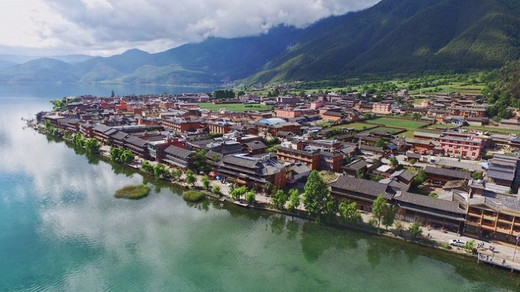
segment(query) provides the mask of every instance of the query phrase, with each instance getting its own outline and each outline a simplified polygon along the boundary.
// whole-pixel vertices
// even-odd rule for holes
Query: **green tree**
[[[386,204],[384,210],[382,218],[382,222],[386,229],[394,223],[396,214],[396,207],[392,205],[388,204]]]
[[[271,200],[275,209],[282,210],[284,209],[284,206],[288,199],[288,195],[282,190],[280,188],[271,198]]]
[[[305,185],[304,190],[304,205],[309,214],[316,216],[321,215],[325,208],[326,203],[330,193],[327,185],[317,171],[313,170],[310,174]]]
[[[375,146],[377,147],[381,147],[385,148],[387,145],[386,141],[384,139],[380,138],[376,141]]]
[[[422,169],[418,171],[418,172],[413,178],[411,183],[411,187],[414,189],[416,189],[422,184],[423,184],[426,179],[426,174],[425,170]]]
[[[220,185],[214,184],[216,185],[213,185],[211,192],[216,195],[219,195],[221,191],[221,189]]]
[[[162,177],[169,172],[168,171],[165,166],[166,165],[158,163],[160,164],[156,164],[153,168],[153,172],[155,177]]]
[[[365,177],[365,173],[359,169],[357,170],[356,171],[356,178],[360,179],[364,179]]]
[[[245,195],[245,200],[250,204],[254,203],[255,201],[256,196],[256,192],[254,191],[248,191]]]
[[[387,202],[383,195],[381,193],[374,201],[372,205],[372,211],[373,215],[377,218],[378,222],[378,227],[380,226],[381,222],[381,220],[385,212],[385,207],[386,209]]]
[[[288,209],[292,212],[299,206],[300,202],[299,193],[298,189],[291,189],[288,194],[289,196],[289,200]]]
[[[334,219],[338,211],[338,206],[337,201],[329,197],[325,204],[325,210],[328,220]]]
[[[484,177],[483,176],[482,172],[473,172],[471,175],[472,178],[476,180],[480,180]]]
[[[196,151],[195,152],[192,157],[193,163],[194,166],[197,171],[201,171],[206,173],[210,171],[211,170],[211,166],[207,162],[206,154],[208,150],[206,149],[200,149]]]
[[[76,133],[72,138],[72,142],[75,146],[79,147],[83,147],[85,141],[81,135],[82,134]]]
[[[133,153],[129,150],[124,150],[120,155],[120,159],[119,157],[120,162],[125,163],[130,163],[134,161],[135,159],[135,157]]]
[[[190,168],[186,173],[186,175],[185,182],[193,187],[197,179],[194,173]]]
[[[182,170],[181,170],[177,168],[171,171],[171,175],[174,180],[179,180],[181,178],[182,174]]]
[[[93,138],[88,138],[84,143],[84,147],[87,153],[92,154],[98,154],[100,150],[101,146],[101,145],[97,140]]]
[[[339,211],[343,220],[348,223],[354,223],[361,222],[362,220],[361,214],[359,210],[357,208],[357,203],[355,202],[348,203],[344,201],[343,201],[339,204],[338,209]]]
[[[154,168],[153,167],[149,161],[143,161],[141,164],[141,168],[146,172],[150,174],[152,174],[154,172]]]
[[[244,195],[248,192],[247,188],[246,186],[242,186],[240,187],[234,188],[230,195],[234,200],[238,200]]]
[[[120,162],[120,156],[123,151],[123,149],[118,147],[112,147],[110,150],[110,154],[112,161],[116,162]]]
[[[392,167],[396,168],[399,164],[399,163],[398,159],[394,156],[393,155],[390,159],[390,163]]]
[[[414,222],[408,229],[413,238],[417,238],[421,236],[422,232],[422,230],[420,226],[419,222],[415,221]]]
[[[201,179],[201,181],[203,185],[204,189],[209,190],[210,186],[210,180],[208,175],[204,175]]]

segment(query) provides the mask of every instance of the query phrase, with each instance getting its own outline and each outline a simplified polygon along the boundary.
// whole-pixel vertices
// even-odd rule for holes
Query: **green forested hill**
[[[157,83],[170,84],[219,83],[244,79],[244,84],[252,84],[301,80],[339,80],[361,75],[414,74],[450,72],[461,72],[499,68],[506,63],[520,58],[520,0],[383,0],[374,6],[366,10],[324,19],[306,28],[278,27],[263,35],[230,39],[210,38],[200,43],[187,44],[155,55],[134,49],[113,57],[98,57],[74,64],[48,59],[36,60],[0,70],[0,81],[39,81]]]
[[[462,71],[500,67],[507,61],[520,58],[520,21],[519,6],[515,1],[507,0],[385,0],[368,10],[339,17],[333,21],[323,21],[307,29],[306,37],[290,50],[266,65],[263,71],[248,79],[249,83],[265,82],[283,80],[337,78],[362,73],[421,73],[425,71]]]

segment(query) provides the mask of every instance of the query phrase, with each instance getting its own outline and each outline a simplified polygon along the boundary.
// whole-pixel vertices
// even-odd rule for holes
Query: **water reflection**
[[[56,290],[268,290],[350,290],[373,291],[383,290],[420,291],[493,290],[492,285],[504,283],[511,289],[518,288],[518,279],[509,279],[509,274],[474,264],[456,257],[359,233],[329,227],[304,220],[226,205],[216,200],[208,200],[195,204],[186,202],[180,197],[181,188],[136,173],[130,168],[102,161],[96,156],[87,157],[81,149],[70,148],[64,143],[38,134],[31,130],[21,130],[23,126],[15,117],[26,111],[26,107],[13,106],[0,119],[0,142],[0,161],[0,181],[2,185],[0,207],[1,236],[0,271],[7,290],[41,289]],[[148,197],[138,201],[114,199],[114,192],[125,185],[144,183],[154,186]]]

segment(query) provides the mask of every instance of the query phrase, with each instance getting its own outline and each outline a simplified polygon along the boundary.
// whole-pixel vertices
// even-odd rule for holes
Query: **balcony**
[[[485,214],[481,217],[483,217],[483,219],[493,221],[493,223],[496,219],[496,216],[494,216]]]

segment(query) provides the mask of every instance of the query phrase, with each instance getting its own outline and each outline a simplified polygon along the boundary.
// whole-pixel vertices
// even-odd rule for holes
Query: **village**
[[[396,219],[406,222],[417,222],[424,228],[515,246],[520,235],[520,202],[518,193],[520,160],[517,155],[520,151],[520,116],[496,122],[486,116],[486,105],[478,94],[439,94],[417,98],[409,96],[406,89],[377,98],[356,93],[342,95],[331,93],[311,94],[301,97],[291,95],[265,97],[247,93],[232,99],[217,99],[205,94],[154,95],[101,97],[87,96],[64,98],[54,111],[37,113],[37,124],[50,127],[69,137],[79,134],[84,138],[96,139],[107,153],[114,148],[130,151],[137,158],[127,163],[139,166],[138,161],[147,161],[183,171],[196,170],[224,186],[244,186],[257,192],[258,199],[270,204],[271,189],[302,189],[312,170],[319,171],[329,185],[331,197],[338,202],[355,202],[360,212],[370,212],[375,199],[382,195],[396,209]],[[206,157],[201,168],[200,154]]]

